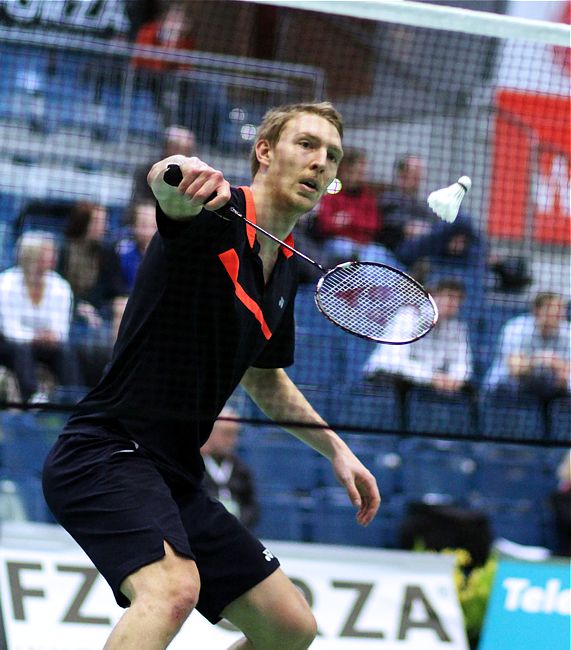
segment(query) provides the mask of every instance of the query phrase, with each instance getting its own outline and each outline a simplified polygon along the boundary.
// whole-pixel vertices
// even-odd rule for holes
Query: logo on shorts
[[[264,549],[263,552],[264,558],[265,556],[266,561],[271,562],[271,560],[275,557],[272,553],[272,552],[267,549]]]
[[[281,296],[279,301],[278,304],[281,310],[284,306],[285,305],[285,301],[283,296]]]

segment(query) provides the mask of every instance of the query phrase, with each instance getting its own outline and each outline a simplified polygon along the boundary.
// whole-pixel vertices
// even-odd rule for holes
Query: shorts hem
[[[144,567],[159,561],[165,557],[164,546],[160,552],[125,566],[123,570],[119,572],[119,576],[111,587],[116,601],[119,606],[123,608],[128,608],[131,604],[128,598],[121,592],[120,587],[123,581],[138,570]],[[166,541],[175,551],[178,555],[197,562],[193,554],[186,551],[182,551],[177,548],[177,544],[163,536],[163,541]]]
[[[196,607],[197,611],[208,620],[211,624],[215,625],[222,620],[223,616],[221,615],[224,609],[251,589],[255,587],[275,572],[281,566],[278,559],[274,557],[274,561],[265,574],[253,576],[251,582],[241,585],[237,593],[229,594],[224,603],[217,604],[216,607],[201,607],[200,604]]]

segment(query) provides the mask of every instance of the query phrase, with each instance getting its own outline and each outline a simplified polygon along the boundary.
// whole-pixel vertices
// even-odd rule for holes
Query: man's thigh
[[[309,628],[313,623],[313,615],[307,602],[298,588],[294,585],[280,568],[257,585],[228,605],[222,612],[222,616],[241,630],[254,643],[264,644],[274,639],[287,638],[288,633],[293,632],[304,626]]]

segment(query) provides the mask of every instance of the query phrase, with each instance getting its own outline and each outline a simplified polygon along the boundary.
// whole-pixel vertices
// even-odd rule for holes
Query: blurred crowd
[[[462,210],[451,225],[438,219],[420,195],[426,169],[424,160],[417,154],[406,154],[395,161],[392,181],[381,188],[367,181],[367,154],[362,150],[348,149],[339,169],[337,185],[301,223],[296,234],[296,246],[329,268],[345,260],[366,260],[389,264],[410,273],[426,285],[435,298],[441,317],[430,336],[406,346],[377,346],[361,370],[362,382],[394,382],[400,389],[421,385],[443,393],[491,392],[514,397],[532,395],[546,401],[570,394],[570,324],[567,318],[567,298],[549,290],[537,292],[527,311],[503,322],[487,367],[476,378],[475,353],[468,320],[479,310],[489,274],[494,268],[487,258],[486,242],[468,213]],[[82,201],[70,206],[64,228],[58,232],[26,228],[25,218],[16,247],[15,264],[0,274],[0,366],[13,377],[9,384],[23,402],[47,402],[63,387],[91,387],[97,382],[110,358],[123,311],[144,253],[156,230],[154,199],[145,178],[154,160],[147,160],[134,170],[131,201],[121,223],[112,226],[107,206]],[[197,138],[189,127],[176,124],[165,129],[163,143],[155,159],[177,154],[196,154]],[[311,265],[300,262],[300,282],[314,282],[317,278]]]

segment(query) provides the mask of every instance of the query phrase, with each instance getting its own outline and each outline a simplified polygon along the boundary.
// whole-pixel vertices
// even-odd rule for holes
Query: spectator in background
[[[189,129],[180,125],[172,125],[165,128],[162,152],[158,154],[164,158],[178,154],[186,156],[191,156],[195,154],[196,140],[194,133]],[[139,166],[134,173],[133,178],[132,201],[137,201],[145,199],[155,203],[155,198],[147,182],[147,174],[156,160],[154,156],[153,159]]]
[[[3,364],[13,371],[17,379],[22,399],[36,402],[47,401],[46,388],[40,385],[38,364],[45,364],[55,376],[56,382],[66,386],[79,384],[76,360],[68,341],[73,305],[73,294],[69,283],[53,270],[56,258],[56,245],[52,233],[40,231],[28,231],[22,235],[17,244],[17,265],[0,274],[0,358]]]
[[[119,241],[116,246],[116,250],[119,257],[122,274],[127,290],[131,292],[139,265],[148,245],[157,230],[156,221],[156,208],[155,201],[139,200],[130,207],[130,225],[129,230]]]
[[[426,202],[419,197],[420,187],[425,174],[425,163],[419,155],[407,154],[396,161],[394,165],[393,186],[381,193],[379,200],[379,209],[383,218],[382,227],[377,240],[395,253],[405,240],[428,234],[431,226],[435,219]]]
[[[468,387],[473,371],[472,353],[466,325],[457,316],[464,297],[464,286],[456,280],[441,280],[433,289],[432,293],[439,311],[439,320],[429,335],[411,344],[396,346],[379,345],[367,361],[364,368],[364,378],[369,381],[378,381],[388,377],[395,380],[405,388],[409,386],[426,386],[445,393],[457,393]],[[395,327],[407,327],[408,314],[404,311],[401,318],[395,323]]]
[[[201,142],[207,142],[217,147],[224,147],[227,143],[227,132],[230,125],[229,118],[229,109],[225,87],[219,84],[192,79],[192,66],[187,62],[168,61],[158,55],[154,57],[135,56],[131,62],[139,70],[150,75],[139,74],[137,83],[144,88],[150,88],[156,96],[158,103],[168,122],[187,125],[198,135]],[[171,0],[165,3],[163,11],[159,17],[145,23],[139,28],[135,40],[135,45],[139,52],[150,46],[180,53],[194,51],[194,39],[192,35],[192,3],[179,0]]]
[[[377,196],[366,183],[367,167],[367,158],[365,152],[353,149],[345,152],[343,159],[339,167],[338,176],[342,184],[341,190],[334,194],[326,194],[317,206],[313,227],[314,235],[323,242],[323,249],[327,256],[326,262],[329,267],[346,260],[361,260],[374,261],[399,265],[393,254],[382,245],[375,243],[381,229],[382,218],[377,203]]]
[[[543,400],[548,400],[558,396],[569,395],[571,382],[571,364],[570,359],[571,347],[571,324],[565,320],[566,302],[561,295],[551,292],[539,292],[533,302],[532,313],[514,317],[505,324],[501,334],[499,348],[484,382],[485,389],[491,392],[507,393],[513,396],[536,396]]]
[[[72,207],[65,232],[65,240],[58,266],[60,273],[71,285],[76,302],[74,326],[82,373],[88,386],[94,385],[101,375],[102,370],[109,360],[115,337],[115,331],[123,313],[128,290],[122,276],[120,260],[113,246],[104,240],[108,225],[107,211],[104,206],[87,202],[81,202]]]
[[[378,241],[391,250],[400,262],[418,276],[421,271],[417,265],[422,262],[425,274],[432,265],[436,269],[444,267],[453,271],[460,268],[474,272],[470,284],[474,286],[483,284],[482,266],[485,256],[483,252],[480,239],[473,226],[471,218],[462,211],[451,225],[437,218],[428,206],[425,197],[419,198],[420,187],[425,174],[425,164],[420,156],[408,154],[395,162],[394,186],[381,194],[379,202],[383,217],[383,223]]]
[[[259,515],[259,508],[256,498],[254,485],[251,472],[245,463],[236,455],[236,448],[239,432],[238,413],[229,407],[225,407],[219,414],[219,418],[215,423],[209,438],[201,449],[205,467],[204,483],[209,494],[221,501],[228,511],[235,515],[245,526],[252,528],[257,522]]]

